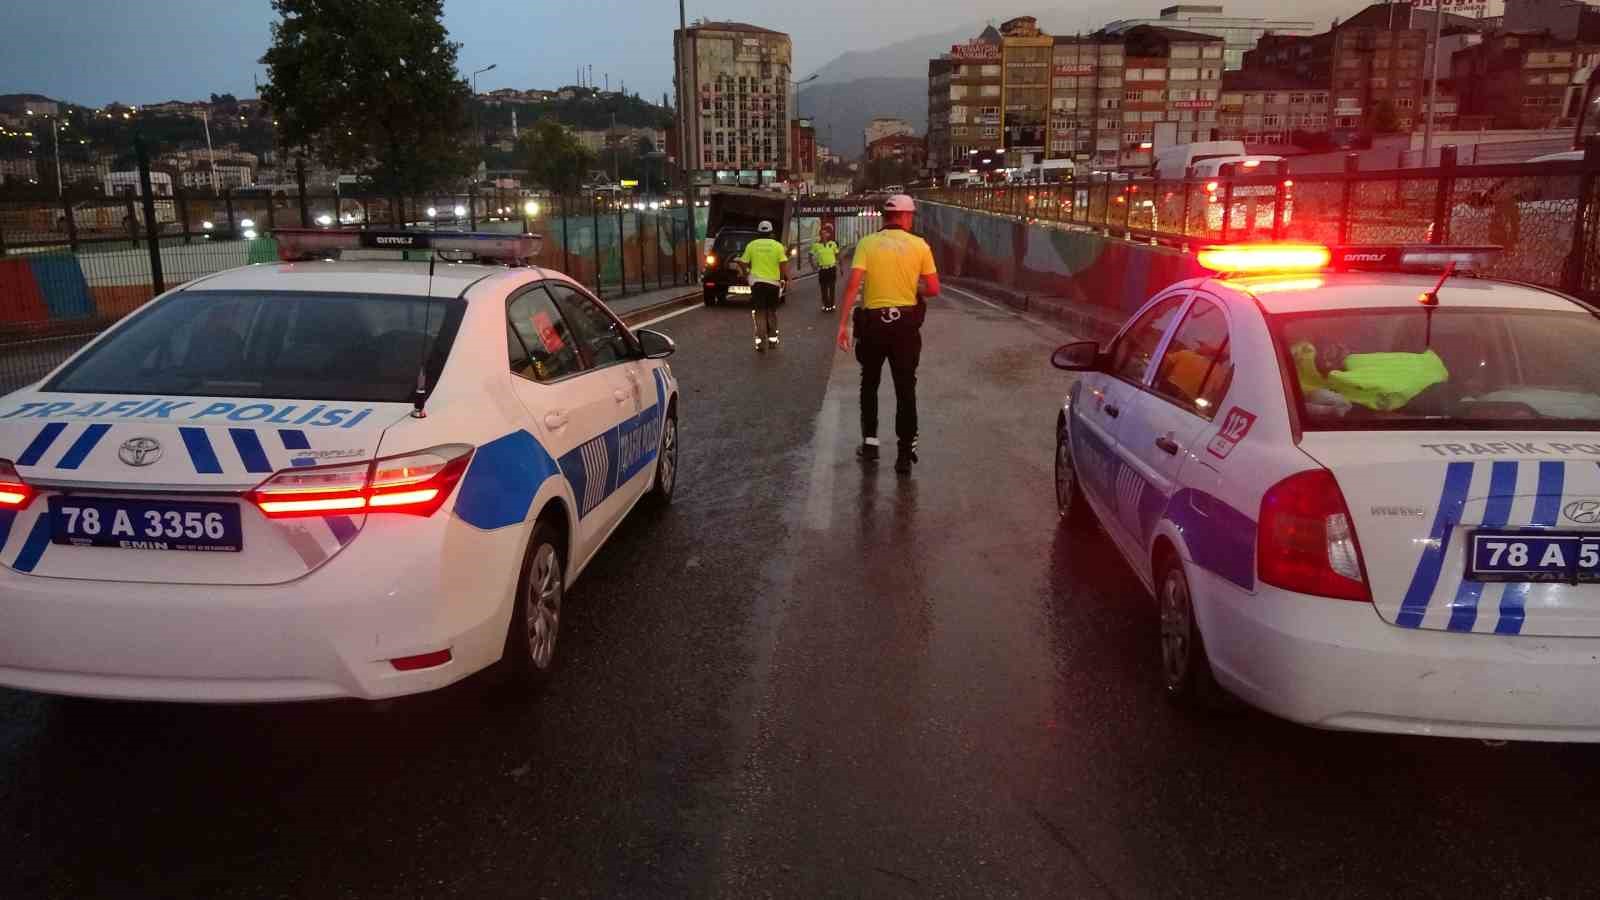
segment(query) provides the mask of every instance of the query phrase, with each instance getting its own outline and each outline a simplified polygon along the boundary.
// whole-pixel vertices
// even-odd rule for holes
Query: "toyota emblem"
[[[1563,510],[1564,517],[1577,524],[1590,525],[1600,523],[1600,500],[1590,499],[1576,501],[1566,504]]]
[[[149,437],[135,437],[123,442],[119,448],[118,454],[121,461],[130,466],[137,467],[145,467],[153,464],[162,458],[163,451],[159,442]]]

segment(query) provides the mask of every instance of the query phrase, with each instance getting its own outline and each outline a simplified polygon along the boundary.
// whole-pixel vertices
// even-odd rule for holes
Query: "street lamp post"
[[[481,104],[477,86],[477,77],[481,74],[496,69],[498,64],[491,64],[475,70],[471,74],[473,112],[475,139],[475,148],[481,155],[483,148],[483,137],[482,133],[479,108]],[[471,227],[476,228],[476,186],[478,178],[475,170],[469,185],[469,203],[472,207]],[[485,163],[480,158],[480,166]]]
[[[803,79],[790,82],[793,88],[793,94],[795,102],[795,120],[797,121],[803,118],[800,105],[799,87],[819,79],[819,73],[814,73]],[[790,154],[797,169],[800,161],[798,157],[798,147],[790,146]],[[789,139],[785,144],[793,145],[793,136],[791,123],[786,121],[784,127],[790,130]]]

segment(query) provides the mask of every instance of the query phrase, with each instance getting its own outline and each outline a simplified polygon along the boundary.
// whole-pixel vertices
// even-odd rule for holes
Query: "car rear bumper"
[[[526,534],[519,527],[484,533],[451,517],[434,532],[429,552],[397,553],[380,532],[418,524],[372,517],[360,538],[325,566],[297,581],[269,587],[151,584],[37,577],[0,569],[0,686],[67,695],[118,699],[202,702],[294,701],[346,697],[378,699],[439,689],[496,662],[502,652]],[[396,669],[391,660],[450,649],[450,661],[410,672]]]
[[[1600,638],[1559,638],[1458,633],[1400,628],[1383,621],[1370,604],[1313,597],[1260,586],[1253,596],[1202,572],[1196,595],[1202,630],[1218,681],[1243,699],[1283,718],[1322,728],[1489,739],[1596,742],[1600,736]]]

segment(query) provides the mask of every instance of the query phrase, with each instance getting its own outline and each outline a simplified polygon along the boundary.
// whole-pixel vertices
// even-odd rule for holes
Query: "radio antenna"
[[[418,419],[426,418],[424,407],[428,394],[427,365],[432,343],[429,334],[433,301],[432,294],[432,284],[438,251],[430,249],[427,292],[425,299],[425,317],[423,325],[421,348],[415,387],[412,398],[414,407],[410,417]]]

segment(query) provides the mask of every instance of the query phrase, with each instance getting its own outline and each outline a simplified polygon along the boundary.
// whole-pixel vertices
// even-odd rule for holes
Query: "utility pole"
[[[1442,16],[1442,0],[1433,0],[1433,18],[1431,31],[1432,37],[1428,59],[1428,86],[1423,155],[1422,161],[1424,167],[1428,166],[1432,148],[1434,124],[1434,111],[1437,82],[1438,53]]]
[[[51,117],[55,161],[54,166],[58,190],[58,200],[64,196],[59,149],[58,117]],[[70,219],[71,214],[69,210],[68,214]]]
[[[220,177],[216,165],[215,155],[209,128],[209,108],[202,112],[202,120],[206,138],[210,163],[210,174],[214,189],[215,195],[220,197],[221,193],[220,186]]]
[[[678,98],[679,162],[684,181],[684,196],[689,240],[695,251],[689,254],[690,271],[695,281],[699,280],[700,257],[697,240],[695,189],[691,164],[690,146],[689,108],[693,99],[688,78],[689,66],[689,38],[686,21],[685,0],[679,0],[680,26],[676,50]],[[698,113],[698,103],[695,107]]]

